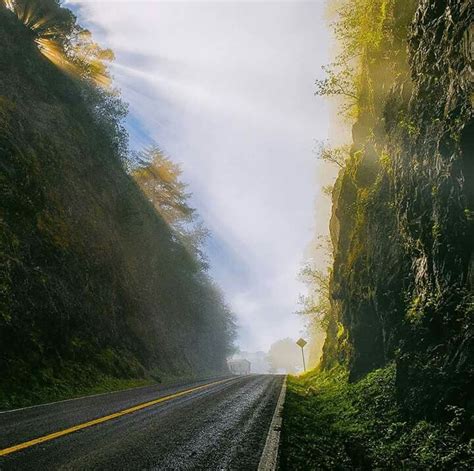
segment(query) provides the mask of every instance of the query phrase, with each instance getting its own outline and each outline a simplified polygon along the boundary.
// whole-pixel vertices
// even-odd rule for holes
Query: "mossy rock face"
[[[340,177],[334,194],[331,233],[335,249],[335,261],[331,283],[334,307],[345,330],[345,337],[338,348],[349,364],[351,381],[392,360],[396,360],[398,391],[407,408],[414,414],[444,417],[449,404],[472,409],[474,384],[474,328],[472,312],[473,299],[474,219],[471,215],[474,203],[474,129],[471,100],[473,89],[471,58],[466,52],[466,43],[472,44],[472,6],[469,1],[433,1],[419,3],[414,16],[408,19],[402,1],[392,2],[393,10],[387,23],[376,61],[367,61],[364,89],[370,90],[375,104],[366,103],[353,130],[354,139],[352,156]],[[337,356],[333,346],[339,342],[332,334],[328,339],[327,351]],[[381,75],[383,67],[396,73]]]

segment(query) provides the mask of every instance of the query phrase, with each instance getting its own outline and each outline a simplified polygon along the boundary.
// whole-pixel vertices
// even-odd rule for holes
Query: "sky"
[[[297,278],[314,235],[327,233],[329,203],[320,192],[325,170],[315,157],[315,142],[329,138],[328,103],[314,95],[314,80],[322,75],[321,66],[330,62],[330,35],[324,15],[326,0],[273,2],[241,2],[70,0],[66,4],[75,11],[81,24],[91,30],[96,40],[104,47],[111,47],[117,56],[112,68],[115,83],[129,107],[127,126],[134,150],[155,142],[183,169],[183,176],[193,196],[191,201],[212,233],[207,248],[212,276],[221,287],[239,325],[238,345],[245,351],[267,350],[278,339],[305,335],[303,321],[297,314],[298,298],[306,289]]]

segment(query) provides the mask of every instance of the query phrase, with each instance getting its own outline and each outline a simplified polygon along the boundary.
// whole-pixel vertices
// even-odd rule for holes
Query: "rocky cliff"
[[[353,125],[353,142],[350,158],[334,186],[331,231],[335,257],[331,284],[332,305],[336,315],[326,341],[324,362],[327,366],[338,360],[348,363],[352,380],[392,361],[396,362],[397,388],[407,407],[417,414],[443,414],[447,405],[473,408],[471,392],[474,387],[474,324],[473,316],[474,238],[474,171],[473,70],[474,38],[473,5],[470,0],[427,0],[412,2],[390,1],[390,11],[384,22],[382,42],[363,57],[357,122]]]

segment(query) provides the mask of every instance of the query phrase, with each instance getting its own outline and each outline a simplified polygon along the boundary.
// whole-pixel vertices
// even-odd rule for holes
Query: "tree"
[[[115,60],[115,55],[111,49],[104,49],[92,40],[92,36],[89,30],[80,27],[76,25],[69,39],[69,44],[65,49],[65,53],[73,64],[77,67],[78,73],[81,77],[103,87],[109,87],[111,83],[111,79],[107,64]]]
[[[59,44],[64,45],[67,41],[76,26],[76,18],[70,10],[62,7],[58,0],[3,0],[3,5],[14,13],[22,23],[36,33],[37,37],[48,38],[55,41]]]
[[[359,98],[357,83],[357,77],[352,61],[346,60],[344,56],[339,56],[339,59],[329,65],[322,66],[322,69],[325,74],[325,78],[321,79],[316,79],[315,84],[315,95],[327,97],[338,97],[342,99],[339,110],[340,115],[351,118],[357,109]]]
[[[319,236],[314,241],[312,245],[312,256],[301,270],[299,276],[301,280],[307,285],[307,291],[305,295],[300,295],[299,300],[300,310],[296,312],[304,318],[308,335],[310,339],[308,361],[309,368],[314,368],[319,363],[328,327],[335,319],[336,314],[331,303],[330,292],[331,267],[333,262],[333,250],[332,243],[329,237]],[[326,266],[327,268],[320,269],[321,266]]]
[[[333,183],[328,185],[324,185],[321,190],[322,190],[323,195],[327,196],[327,197],[331,198],[333,193],[334,187]]]
[[[174,163],[156,146],[152,146],[134,155],[137,165],[132,171],[133,177],[149,200],[165,220],[173,229],[180,240],[186,247],[203,265],[207,267],[207,261],[202,247],[209,234],[203,223],[197,215],[195,209],[189,205],[190,194],[186,191],[187,185],[181,181],[182,170],[180,166]]]
[[[310,317],[310,324],[314,323],[318,324],[325,328],[329,321],[331,315],[330,292],[330,285],[329,283],[330,275],[329,271],[326,273],[307,264],[300,273],[300,277],[304,280],[308,287],[308,294],[300,296],[299,303],[302,308],[298,313]]]
[[[351,69],[347,64],[342,62],[338,63],[334,63],[328,66],[321,66],[326,75],[325,79],[318,79],[315,81],[316,89],[315,94],[319,96],[342,96],[349,99],[352,102],[356,102],[358,98],[354,81],[353,73]]]
[[[137,154],[136,159],[139,164],[138,168],[133,172],[133,176],[149,199],[167,222],[177,230],[181,230],[183,225],[191,223],[194,217],[194,209],[189,206],[188,201],[190,195],[186,191],[186,185],[180,179],[182,172],[180,166],[174,163],[156,146],[153,146]]]
[[[344,168],[347,160],[350,156],[350,146],[344,145],[337,147],[330,147],[327,142],[319,142],[316,150],[316,154],[319,159],[325,162],[336,165],[340,168]]]
[[[121,123],[126,110],[118,94],[92,80],[97,69],[74,76],[63,74],[65,57],[91,64],[91,58],[99,54],[88,35],[81,35],[83,54],[73,50],[79,26],[53,30],[56,9],[62,14],[59,2],[37,0],[32,6],[50,5],[52,16],[45,10],[38,17],[49,24],[34,21],[35,10],[18,9],[16,17],[0,3],[1,32],[7,54],[0,55],[4,72],[1,77],[1,128],[2,165],[9,172],[0,172],[2,195],[0,206],[0,343],[5,354],[0,355],[0,406],[10,408],[24,400],[28,401],[55,393],[50,386],[60,381],[66,391],[73,392],[110,376],[129,379],[141,377],[146,373],[155,378],[157,371],[176,374],[184,373],[225,372],[225,359],[232,351],[235,332],[234,318],[217,287],[184,247],[202,244],[205,232],[188,202],[185,185],[180,182],[180,169],[169,160],[158,166],[158,174],[144,178],[156,203],[163,189],[172,191],[160,206],[177,229],[183,225],[183,244],[176,231],[169,230],[120,163],[127,153],[127,135]],[[35,47],[39,39],[55,40],[57,48],[41,51],[52,55],[54,65],[45,60]],[[157,169],[147,160],[141,168],[145,176]],[[9,2],[9,8],[30,3]]]
[[[109,49],[104,49],[92,40],[92,33],[78,25],[75,15],[68,8],[62,8],[59,0],[1,0],[0,4],[9,9],[17,16],[20,21],[34,33],[37,46],[43,55],[60,68],[70,74],[92,82],[96,85],[103,86],[109,86],[111,81],[107,63],[114,60],[114,53]]]
[[[334,33],[341,47],[341,51],[334,62],[322,68],[325,73],[325,78],[315,80],[316,87],[315,94],[321,96],[329,96],[343,98],[340,113],[347,117],[352,118],[358,114],[361,100],[361,84],[363,80],[364,69],[363,64],[368,53],[378,48],[384,36],[384,29],[390,18],[387,0],[355,0],[348,2],[342,2],[337,8],[336,19],[333,25]]]
[[[286,338],[277,341],[271,345],[268,355],[268,359],[272,371],[277,372],[282,369],[287,373],[294,373],[298,371],[298,369],[302,369],[302,365],[301,350],[291,338]]]

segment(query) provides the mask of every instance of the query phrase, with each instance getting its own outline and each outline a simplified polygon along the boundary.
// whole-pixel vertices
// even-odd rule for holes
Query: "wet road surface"
[[[39,437],[50,437],[44,442],[17,449],[0,458],[0,470],[194,470],[252,470],[257,469],[283,381],[283,376],[252,375],[191,383],[170,387],[153,386],[24,409],[0,414],[0,451],[27,443]],[[80,424],[87,425],[77,432],[70,429]],[[52,434],[67,430],[64,435],[56,437]],[[118,411],[124,411],[124,415],[116,416]]]

